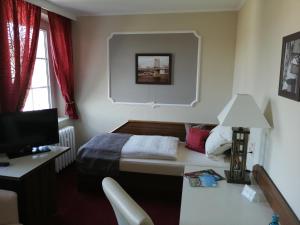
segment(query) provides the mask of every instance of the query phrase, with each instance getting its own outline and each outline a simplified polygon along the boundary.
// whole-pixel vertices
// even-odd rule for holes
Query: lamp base
[[[245,177],[241,179],[242,178],[238,178],[232,177],[230,175],[230,171],[226,170],[223,172],[225,172],[225,176],[228,183],[246,184],[251,185],[250,177],[250,173],[249,172],[245,172]]]

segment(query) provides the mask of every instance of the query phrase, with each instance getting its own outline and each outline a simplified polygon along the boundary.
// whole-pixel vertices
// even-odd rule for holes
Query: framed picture
[[[300,101],[300,32],[299,32],[283,37],[282,53],[281,60],[280,78],[278,94],[285,97],[293,100]]]
[[[171,84],[171,75],[172,59],[172,55],[170,54],[136,54],[136,84],[159,84],[164,85]]]

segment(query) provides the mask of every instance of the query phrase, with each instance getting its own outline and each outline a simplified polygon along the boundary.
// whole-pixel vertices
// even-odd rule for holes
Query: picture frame
[[[166,85],[170,85],[171,83],[172,65],[172,54],[166,53],[138,53],[135,55],[136,79],[136,84],[147,84]]]
[[[297,101],[300,101],[300,32],[298,32],[293,34],[283,37],[282,48],[281,62],[280,75],[278,95]]]

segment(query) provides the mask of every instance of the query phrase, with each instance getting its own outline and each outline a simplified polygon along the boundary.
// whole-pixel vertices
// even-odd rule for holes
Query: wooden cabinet
[[[0,189],[3,189],[15,191],[18,195],[19,221],[25,225],[40,225],[45,223],[56,211],[56,183],[55,162],[55,158],[69,149],[65,147],[53,147],[52,151],[48,153],[43,153],[38,155],[26,156],[10,160],[10,166],[5,168],[0,169]]]

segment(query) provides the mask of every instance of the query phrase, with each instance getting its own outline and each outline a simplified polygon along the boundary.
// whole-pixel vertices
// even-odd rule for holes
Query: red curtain
[[[1,0],[0,9],[0,110],[3,112],[10,112],[21,111],[24,105],[28,89],[30,87],[34,66],[36,54],[38,39],[40,24],[41,12],[41,8],[33,5],[22,0]]]
[[[62,94],[64,98],[66,103],[66,107],[65,112],[70,118],[74,119],[78,119],[78,115],[76,109],[74,98],[74,89],[73,66],[72,44],[71,27],[71,21],[66,18],[51,12],[48,12],[48,15],[50,27],[50,54],[52,59],[54,71],[57,80],[60,86]]]

